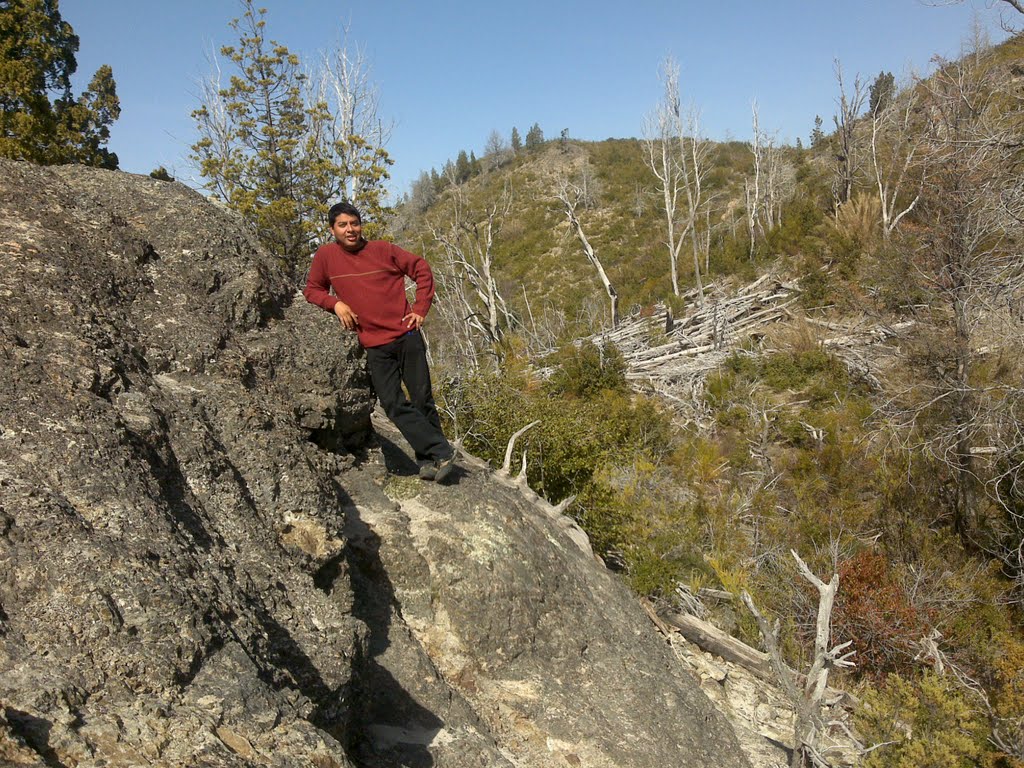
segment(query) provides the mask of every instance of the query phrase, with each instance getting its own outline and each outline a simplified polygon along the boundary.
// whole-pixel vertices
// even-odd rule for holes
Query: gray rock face
[[[444,485],[421,484],[399,438],[386,432],[368,441],[372,400],[358,348],[332,318],[301,300],[287,269],[263,252],[239,220],[181,185],[79,167],[47,169],[0,160],[0,764],[36,766],[743,766],[733,734],[653,632],[629,593],[534,506],[472,466]]]

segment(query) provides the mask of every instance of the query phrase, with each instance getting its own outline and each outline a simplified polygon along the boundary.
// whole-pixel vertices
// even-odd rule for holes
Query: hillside
[[[817,603],[788,555],[799,552],[823,579],[835,572],[840,585],[830,622],[835,642],[851,642],[857,666],[840,677],[863,697],[858,723],[865,745],[888,743],[864,757],[870,766],[944,764],[1017,766],[1024,762],[1024,595],[1022,457],[1024,250],[1021,139],[1024,134],[1024,37],[955,62],[938,62],[932,75],[901,91],[876,90],[872,113],[866,83],[857,112],[807,148],[776,147],[759,159],[776,173],[776,198],[766,192],[751,216],[755,152],[741,142],[711,146],[702,216],[696,217],[703,291],[697,291],[688,241],[682,251],[680,296],[671,295],[663,209],[639,140],[555,141],[499,159],[481,158],[479,172],[409,202],[396,237],[419,245],[443,274],[432,335],[452,427],[477,451],[495,461],[518,426],[539,422],[524,439],[531,483],[554,502],[566,501],[602,556],[662,610],[703,616],[754,646],[765,634],[738,599],[743,592],[779,623],[784,656],[799,669],[813,660]],[[583,190],[574,213],[619,296],[620,325],[613,329],[608,298],[556,196],[564,178]],[[444,227],[461,223],[462,240]]]
[[[602,294],[601,286],[569,227],[556,195],[561,180],[587,184],[590,198],[580,216],[586,231],[628,309],[664,299],[669,270],[664,241],[664,228],[653,178],[644,164],[643,142],[635,139],[610,139],[602,142],[550,141],[534,149],[507,156],[490,166],[486,157],[481,163],[489,169],[461,185],[461,218],[480,221],[494,204],[511,206],[500,222],[500,235],[493,240],[494,264],[510,302],[525,310],[520,286],[525,287],[531,302],[540,305],[550,301],[572,312]],[[714,215],[717,224],[742,201],[744,176],[751,169],[750,153],[742,143],[716,145],[716,163],[708,178],[709,193],[719,201]],[[427,210],[401,213],[394,235],[397,240],[417,244],[425,255],[441,261],[441,250],[431,230],[444,230],[457,216],[452,204],[453,190],[447,185]]]

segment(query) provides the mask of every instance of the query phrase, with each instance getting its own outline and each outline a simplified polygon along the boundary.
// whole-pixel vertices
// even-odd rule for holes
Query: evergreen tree
[[[243,18],[233,20],[230,27],[239,34],[238,44],[221,48],[221,53],[237,69],[226,88],[209,85],[202,105],[193,112],[200,136],[192,151],[208,189],[254,225],[266,247],[284,259],[304,258],[322,235],[327,204],[345,197],[350,184],[357,192],[357,203],[371,222],[380,220],[385,213],[381,193],[390,160],[382,148],[372,146],[360,136],[333,136],[331,112],[327,103],[315,96],[319,89],[310,88],[298,57],[279,42],[266,39],[264,10],[255,8],[252,0],[245,0]]]
[[[869,111],[873,115],[886,108],[892,101],[895,95],[895,80],[892,72],[882,72],[879,73],[875,80],[869,88]]]
[[[519,133],[517,128],[513,126],[511,134],[511,145],[513,152],[518,153],[522,148],[522,141]]]
[[[60,107],[61,119],[58,125],[58,143],[66,148],[65,162],[72,162],[111,169],[118,168],[118,157],[106,148],[110,133],[110,127],[120,114],[120,106],[110,65],[102,65],[93,76],[88,88],[75,103]]]
[[[538,123],[534,123],[532,127],[527,132],[525,140],[525,147],[528,149],[532,149],[538,147],[544,143],[544,134]]]
[[[820,115],[815,115],[814,127],[810,135],[810,146],[814,148],[818,147],[825,139],[825,135],[822,129],[823,121]]]
[[[117,168],[117,156],[106,149],[110,126],[121,113],[111,68],[104,64],[94,75],[87,90],[75,100],[71,91],[71,76],[76,72],[79,40],[70,25],[61,18],[58,0],[0,0],[0,156],[46,164],[74,162],[111,168]]]
[[[410,209],[416,213],[421,213],[425,211],[435,202],[437,195],[437,191],[431,173],[424,171],[419,176],[412,184],[410,194],[406,200],[406,204]]]
[[[460,184],[466,181],[472,176],[473,170],[471,162],[469,157],[465,150],[461,150],[458,155],[455,164],[455,181]]]
[[[202,138],[193,146],[193,159],[198,161],[201,175],[208,179],[205,186],[255,225],[265,245],[280,256],[295,256],[306,249],[303,222],[312,213],[313,203],[303,181],[309,177],[302,172],[304,139],[308,134],[308,117],[302,91],[305,80],[298,57],[278,42],[266,40],[264,13],[247,2],[243,18],[231,21],[231,28],[239,34],[239,45],[222,47],[220,53],[235,65],[239,73],[231,77],[229,87],[219,91],[216,104],[204,104],[192,113]]]

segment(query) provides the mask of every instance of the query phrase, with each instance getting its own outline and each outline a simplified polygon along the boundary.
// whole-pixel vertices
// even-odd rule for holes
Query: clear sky
[[[977,18],[995,42],[1002,39],[997,0],[967,0],[963,4],[939,5],[944,0],[674,0],[435,0],[429,3],[412,0],[264,0],[268,35],[306,58],[339,45],[346,24],[350,43],[363,49],[381,95],[381,116],[396,123],[388,148],[394,161],[391,190],[401,194],[423,170],[439,169],[463,149],[481,155],[488,136],[495,129],[507,139],[515,125],[522,136],[535,121],[551,139],[567,128],[571,137],[589,140],[641,136],[643,120],[660,98],[659,65],[668,55],[680,64],[682,98],[700,109],[705,132],[713,139],[749,139],[751,101],[758,101],[761,125],[784,141],[807,140],[817,114],[829,130],[837,93],[832,61],[839,59],[849,82],[858,72],[869,84],[879,72],[927,71],[933,54],[957,57]],[[211,72],[210,53],[236,40],[227,23],[242,13],[239,0],[62,0],[59,10],[80,37],[78,92],[101,63],[112,65],[123,111],[108,146],[119,155],[122,170],[145,174],[162,164],[181,181],[199,186],[187,154],[196,137],[190,113],[197,105],[198,82]],[[1003,12],[1008,20],[1019,24],[1020,15]]]

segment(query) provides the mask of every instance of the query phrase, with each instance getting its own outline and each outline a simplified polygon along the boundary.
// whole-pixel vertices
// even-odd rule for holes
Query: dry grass
[[[300,518],[291,518],[282,530],[280,535],[281,543],[288,549],[298,549],[315,559],[321,559],[333,555],[343,547],[345,543],[340,540],[329,536],[324,526],[317,521]]]

